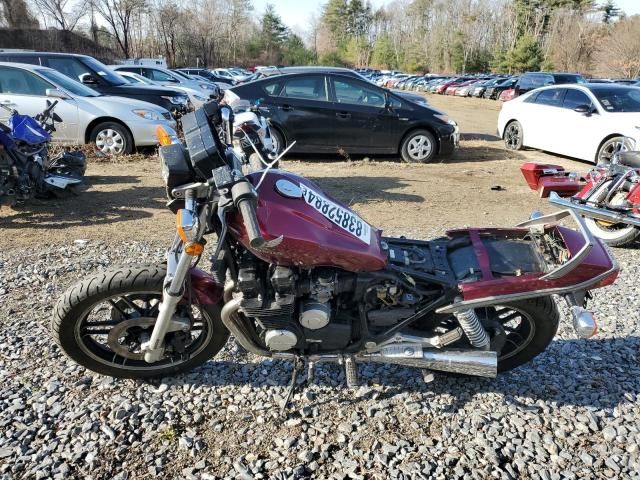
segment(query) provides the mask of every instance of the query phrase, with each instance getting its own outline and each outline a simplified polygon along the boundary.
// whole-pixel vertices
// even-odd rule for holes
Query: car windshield
[[[184,78],[182,79],[192,80],[192,78],[187,74],[183,72],[175,70],[173,70],[172,73],[178,75],[178,76]]]
[[[594,94],[605,111],[614,113],[627,112],[640,112],[640,88],[634,87],[619,87],[617,88],[611,88],[593,89],[592,92]]]
[[[555,74],[557,75],[554,75],[556,82],[555,81],[556,84],[579,83],[585,83],[585,79],[580,75],[565,75],[559,74],[561,75]]]
[[[65,75],[58,72],[58,71],[47,69],[48,70],[40,69],[36,71],[42,76],[53,83],[58,87],[63,89],[71,94],[83,97],[96,97],[101,95],[94,90],[80,83],[73,80]]]
[[[121,77],[112,71],[105,65],[91,57],[82,57],[82,61],[85,65],[91,69],[98,75],[102,78],[109,83],[113,85],[125,85],[127,82]]]

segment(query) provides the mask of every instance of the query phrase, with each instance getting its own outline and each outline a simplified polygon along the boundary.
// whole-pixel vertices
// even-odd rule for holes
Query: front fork
[[[153,329],[151,337],[148,342],[144,342],[141,346],[144,356],[145,362],[152,363],[159,361],[162,357],[165,351],[164,342],[165,336],[169,332],[176,309],[184,293],[183,287],[190,268],[193,257],[184,252],[183,243],[178,243],[169,256],[168,267],[163,288],[163,296],[162,301],[159,307],[159,313]],[[177,263],[171,257],[176,255],[178,250],[180,252]]]

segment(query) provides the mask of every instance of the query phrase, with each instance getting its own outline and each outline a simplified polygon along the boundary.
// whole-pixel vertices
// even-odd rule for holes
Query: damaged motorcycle
[[[627,246],[640,239],[640,151],[619,151],[614,154],[610,162],[598,164],[583,177],[574,172],[567,172],[562,166],[550,164],[527,163],[522,166],[521,170],[530,188],[538,191],[541,197],[549,197],[551,203],[562,208],[569,209],[584,217],[585,224],[592,234],[612,246]]]
[[[69,288],[55,306],[51,331],[61,349],[74,361],[94,371],[110,376],[136,378],[168,376],[188,371],[214,357],[224,346],[230,334],[249,352],[261,356],[294,361],[292,384],[306,361],[311,376],[315,362],[332,361],[344,364],[347,385],[358,385],[358,362],[382,362],[488,378],[526,363],[545,350],[556,334],[560,318],[554,294],[568,301],[577,335],[585,339],[597,333],[596,319],[585,307],[591,290],[613,284],[619,273],[617,264],[600,241],[593,238],[580,217],[567,211],[543,217],[536,217],[512,228],[466,228],[449,231],[444,237],[427,241],[387,236],[313,182],[298,175],[273,168],[243,176],[236,153],[217,137],[217,127],[232,128],[233,116],[228,107],[209,104],[187,116],[186,144],[164,144],[159,152],[169,208],[176,216],[176,236],[164,263],[121,267],[92,275]],[[197,268],[210,234],[218,240],[211,247],[211,274]],[[557,222],[570,216],[577,222],[578,230],[560,226]]]
[[[81,184],[86,168],[86,159],[81,151],[64,151],[54,157],[50,157],[48,151],[51,135],[56,130],[55,123],[63,121],[54,111],[57,101],[52,103],[48,101],[45,110],[35,117],[24,115],[1,104],[0,105],[11,113],[7,126],[0,122],[0,205],[12,206],[19,202],[27,200],[35,196],[48,197],[66,191],[75,193],[74,188]]]

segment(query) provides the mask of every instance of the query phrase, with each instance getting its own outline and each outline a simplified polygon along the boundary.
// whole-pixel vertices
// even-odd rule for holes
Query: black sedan
[[[279,151],[296,142],[291,151],[311,153],[357,153],[400,154],[406,162],[429,162],[437,155],[451,154],[459,142],[459,131],[456,123],[438,110],[406,100],[394,93],[362,80],[337,73],[313,72],[314,73],[291,74],[269,77],[234,87],[227,91],[253,103],[259,102],[262,113],[271,119],[273,140]]]

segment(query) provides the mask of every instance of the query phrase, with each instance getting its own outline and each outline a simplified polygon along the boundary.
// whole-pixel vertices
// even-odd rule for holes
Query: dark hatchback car
[[[437,155],[451,154],[459,142],[458,126],[443,113],[430,107],[416,104],[367,81],[336,73],[318,71],[313,73],[291,74],[269,77],[234,87],[228,91],[255,104],[258,100],[263,114],[271,119],[273,140],[279,151],[296,141],[293,151],[312,153],[335,153],[339,152],[358,153],[400,154],[407,162],[429,162]]]
[[[124,97],[147,102],[158,105],[170,111],[173,115],[185,113],[188,109],[188,96],[179,90],[162,87],[132,85],[99,61],[89,56],[64,53],[30,52],[0,52],[0,61],[5,62],[25,63],[44,66],[54,69],[67,76],[86,85],[102,94]]]
[[[582,75],[574,73],[546,72],[526,72],[520,76],[518,82],[514,85],[515,92],[515,96],[518,96],[535,89],[544,86],[566,84],[585,83],[585,79]]]

